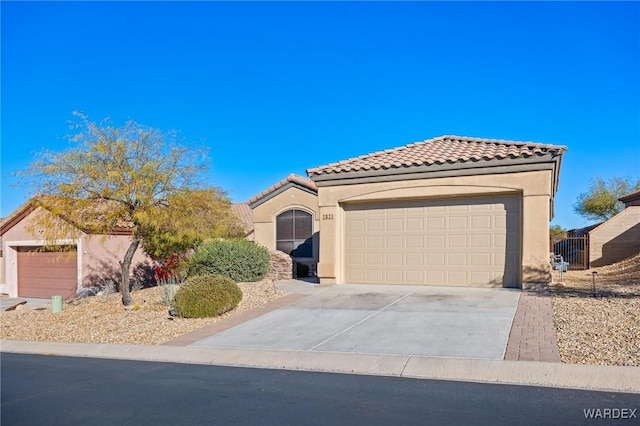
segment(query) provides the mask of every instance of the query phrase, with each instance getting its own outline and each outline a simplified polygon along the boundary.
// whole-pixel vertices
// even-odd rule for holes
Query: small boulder
[[[103,294],[104,290],[104,286],[91,286],[87,287],[83,287],[77,290],[76,295],[77,298],[82,298],[99,295]]]

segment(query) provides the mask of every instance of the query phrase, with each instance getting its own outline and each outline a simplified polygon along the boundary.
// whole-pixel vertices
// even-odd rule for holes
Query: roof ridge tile
[[[265,190],[257,194],[245,202],[248,204],[252,204],[257,201],[290,183],[297,184],[303,186],[312,191],[317,191],[317,187],[315,183],[311,179],[292,173],[288,175],[288,176],[272,185]]]

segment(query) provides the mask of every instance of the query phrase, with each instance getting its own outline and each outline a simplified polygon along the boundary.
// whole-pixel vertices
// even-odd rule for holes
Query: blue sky
[[[244,201],[291,173],[304,175],[307,168],[446,134],[531,141],[566,145],[554,222],[570,229],[590,223],[572,213],[577,196],[588,189],[590,177],[640,176],[640,3],[554,2],[372,2],[252,2],[136,2],[1,2],[1,79],[2,195],[1,216],[7,216],[31,195],[15,185],[14,172],[26,167],[37,150],[66,148],[67,123],[77,109],[96,121],[109,116],[118,124],[130,118],[155,128],[180,130],[192,143],[209,145],[211,158],[210,182],[227,190],[233,201]]]

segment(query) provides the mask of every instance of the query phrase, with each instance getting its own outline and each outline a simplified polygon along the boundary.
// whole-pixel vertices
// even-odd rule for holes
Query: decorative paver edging
[[[547,292],[523,291],[519,300],[508,341],[504,359],[508,360],[554,362],[561,362],[554,323],[551,302],[551,295]]]

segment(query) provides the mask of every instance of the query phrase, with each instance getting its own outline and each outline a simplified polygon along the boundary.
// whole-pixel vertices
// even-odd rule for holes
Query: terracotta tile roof
[[[290,175],[248,200],[247,204],[251,205],[252,204],[264,197],[291,183],[297,184],[302,186],[313,192],[317,192],[317,187],[315,183],[311,180],[295,174],[290,174]]]
[[[385,150],[306,170],[310,176],[374,170],[383,170],[424,166],[496,160],[511,158],[524,158],[549,154],[560,155],[565,151],[567,147],[527,142],[454,136],[443,136],[410,144],[392,149]]]
[[[235,203],[231,205],[231,209],[232,213],[236,216],[244,228],[247,233],[251,233],[254,229],[254,227],[252,211],[249,205],[245,203]]]

